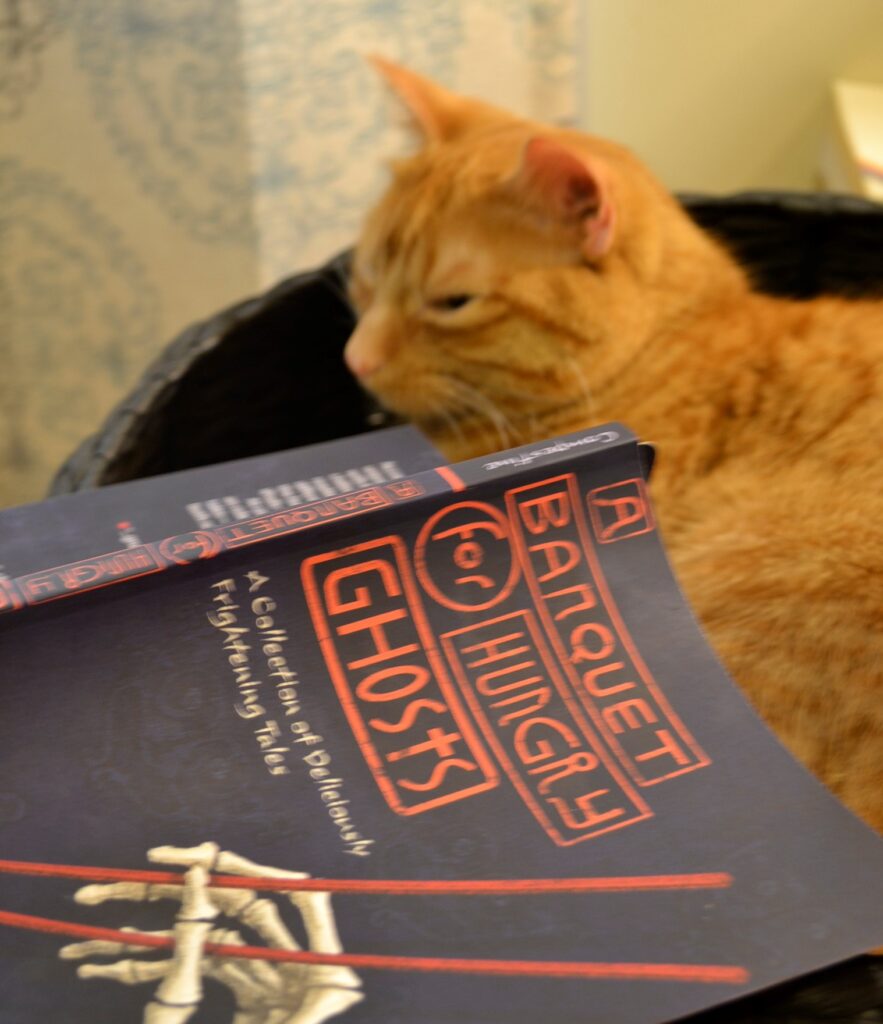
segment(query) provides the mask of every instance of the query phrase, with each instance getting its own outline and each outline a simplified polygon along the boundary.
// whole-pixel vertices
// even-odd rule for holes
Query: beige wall
[[[819,147],[826,126],[829,81],[839,76],[883,82],[883,0],[586,0],[582,123],[588,130],[620,140],[635,149],[673,189],[726,192],[749,188],[815,188]]]

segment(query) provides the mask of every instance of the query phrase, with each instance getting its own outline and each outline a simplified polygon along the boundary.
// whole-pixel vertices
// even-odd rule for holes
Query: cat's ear
[[[604,171],[583,155],[578,155],[552,139],[538,136],[530,139],[524,148],[519,167],[507,185],[531,205],[540,207],[544,213],[560,221],[579,227],[581,252],[590,263],[599,260],[609,252],[614,239],[615,211]]]
[[[377,55],[371,55],[367,58],[388,84],[408,112],[414,126],[426,141],[434,142],[449,140],[498,113],[490,105],[451,92],[418,74]]]

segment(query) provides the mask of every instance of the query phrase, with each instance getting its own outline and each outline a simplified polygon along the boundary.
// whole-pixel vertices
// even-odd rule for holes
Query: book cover
[[[71,497],[63,516],[33,505],[25,527],[18,509],[0,513],[4,613],[0,615],[0,999],[4,1022],[315,1024],[335,1017],[353,1024],[508,1020],[645,1024],[671,1020],[862,952],[883,940],[883,843],[794,762],[748,707],[707,646],[671,575],[655,523],[636,437],[612,425],[449,467],[407,433],[408,457],[373,434],[368,450],[339,448],[342,468],[396,460],[402,470],[350,493],[324,495],[222,522],[210,498],[278,485],[274,469],[256,485],[248,461],[228,468],[222,489],[184,474]],[[103,529],[140,517],[138,544],[89,547]],[[305,480],[338,472],[319,460],[294,473]]]

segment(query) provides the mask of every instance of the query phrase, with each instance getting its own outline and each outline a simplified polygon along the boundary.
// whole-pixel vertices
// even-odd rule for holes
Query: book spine
[[[375,485],[354,493],[322,500],[223,526],[186,532],[154,542],[101,554],[13,578],[0,578],[0,615],[72,597],[106,587],[119,585],[253,545],[308,531],[313,539],[317,530],[343,520],[373,516],[403,505],[416,505],[437,500],[439,496],[469,490],[488,483],[501,488],[507,480],[524,477],[530,469],[577,463],[626,444],[636,445],[634,434],[616,423],[575,434],[422,472],[405,479]]]

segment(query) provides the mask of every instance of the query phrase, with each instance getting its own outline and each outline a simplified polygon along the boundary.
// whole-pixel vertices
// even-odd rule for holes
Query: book
[[[103,489],[0,512],[0,1000],[4,1024],[63,1020],[72,1024],[277,1024],[535,1021],[647,1024],[673,1020],[861,953],[883,941],[883,843],[793,760],[752,711],[705,641],[669,569],[647,490],[647,449],[620,423],[450,466],[410,427]]]

